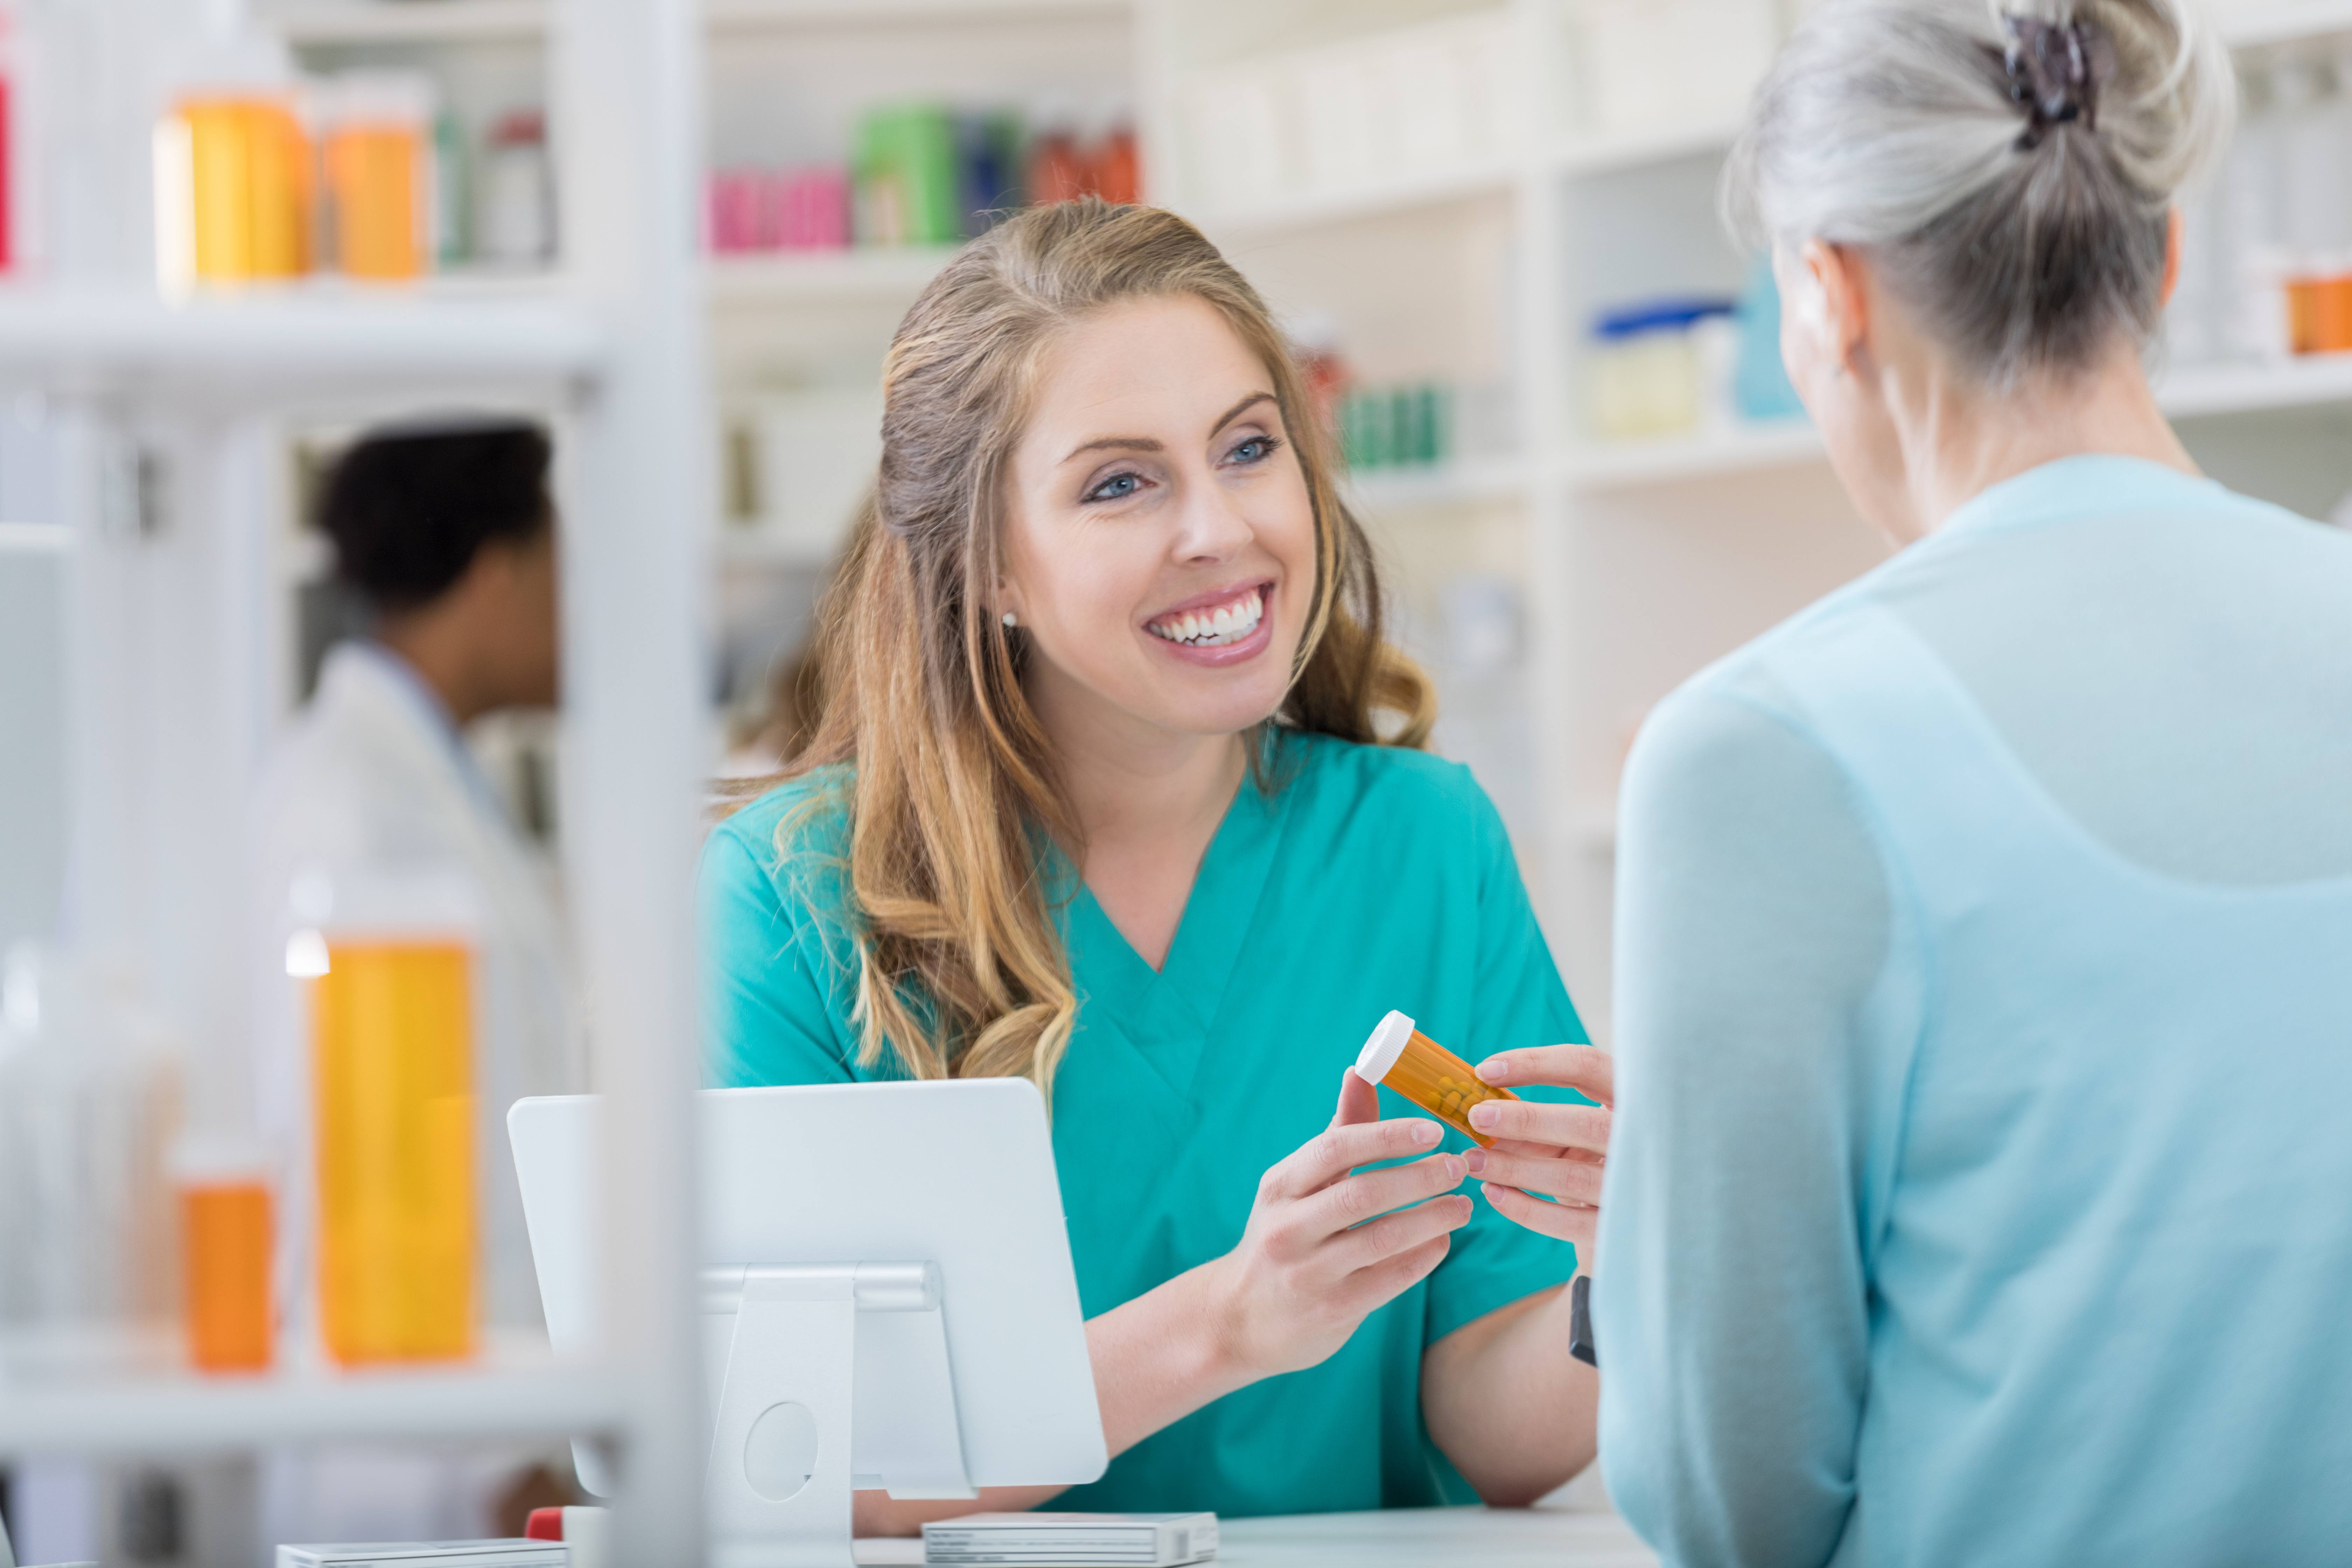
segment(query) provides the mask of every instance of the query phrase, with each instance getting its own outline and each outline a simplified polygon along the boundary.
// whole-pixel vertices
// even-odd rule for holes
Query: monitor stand
[[[853,1568],[852,1490],[886,1488],[895,1499],[974,1499],[961,1446],[936,1266],[929,1263],[862,1263],[808,1267],[734,1266],[707,1269],[703,1275],[702,1310],[714,1351],[723,1328],[710,1320],[727,1314],[734,1320],[713,1405],[716,1420],[706,1478],[713,1561],[720,1568]],[[855,1415],[862,1406],[867,1417],[860,1433]]]

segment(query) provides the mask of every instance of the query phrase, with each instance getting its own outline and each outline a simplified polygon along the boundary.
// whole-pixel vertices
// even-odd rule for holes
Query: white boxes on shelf
[[[1287,205],[1311,205],[1485,174],[1504,167],[1524,146],[1528,116],[1509,16],[1496,13],[1383,33],[1375,38],[1288,53],[1202,72],[1183,91],[1182,127],[1193,206],[1213,213],[1246,216],[1275,216]]]
[[[814,563],[830,559],[845,539],[857,510],[874,483],[880,457],[882,401],[878,388],[847,390],[816,389],[773,394],[761,399],[751,413],[755,512],[749,528],[768,550],[794,561]]]
[[[1651,134],[1728,122],[1738,118],[1785,37],[1790,16],[1801,7],[1793,0],[1582,0],[1577,19],[1585,134],[1601,139]]]

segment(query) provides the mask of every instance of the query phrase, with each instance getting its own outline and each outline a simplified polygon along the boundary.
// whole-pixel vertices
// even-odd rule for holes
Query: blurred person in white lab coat
[[[476,1163],[481,1204],[480,1304],[489,1333],[536,1329],[541,1313],[503,1117],[515,1099],[584,1088],[565,936],[549,865],[515,824],[463,738],[468,723],[501,710],[551,707],[559,697],[557,535],[547,435],[530,423],[472,421],[384,429],[359,439],[326,477],[318,521],[333,544],[336,574],[372,612],[370,635],[338,644],[326,659],[315,696],[271,763],[259,800],[255,921],[262,1015],[259,1098],[262,1125],[286,1157],[281,1292],[297,1344],[312,1341],[308,1053],[298,990],[287,978],[286,933],[323,879],[352,869],[457,877],[478,911],[475,1071],[479,1114]],[[523,1477],[563,1450],[303,1453],[276,1459],[264,1479],[264,1523],[275,1541],[424,1538],[485,1533],[535,1489]]]

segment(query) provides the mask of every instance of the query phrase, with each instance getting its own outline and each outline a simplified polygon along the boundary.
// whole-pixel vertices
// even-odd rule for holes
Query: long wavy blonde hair
[[[1025,642],[988,610],[999,567],[1009,460],[1026,423],[1040,362],[1057,337],[1090,312],[1122,300],[1192,296],[1213,307],[1267,369],[1313,502],[1318,577],[1292,683],[1273,724],[1363,743],[1423,746],[1435,713],[1427,679],[1381,637],[1381,597],[1368,542],[1335,488],[1330,452],[1285,341],[1258,294],[1193,226],[1167,211],[1087,200],[1024,212],[968,246],[925,290],[900,326],[884,364],[883,456],[876,489],[820,612],[812,673],[820,716],[783,778],[839,766],[843,776],[779,824],[776,847],[788,859],[808,852],[804,831],[813,813],[847,795],[846,933],[855,946],[861,1058],[870,1068],[891,1050],[913,1078],[1026,1076],[1049,1094],[1080,1005],[1055,916],[1054,851],[1082,860],[1083,834],[1058,777],[1056,757],[1023,690]],[[1280,787],[1272,747],[1254,747],[1255,787]]]

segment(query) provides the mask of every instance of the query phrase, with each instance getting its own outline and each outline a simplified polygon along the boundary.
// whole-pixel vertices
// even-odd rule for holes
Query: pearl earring
[[[1019,624],[1016,616],[1012,612],[1008,611],[1003,614],[1002,621],[1004,626],[1008,628],[1017,627]]]

